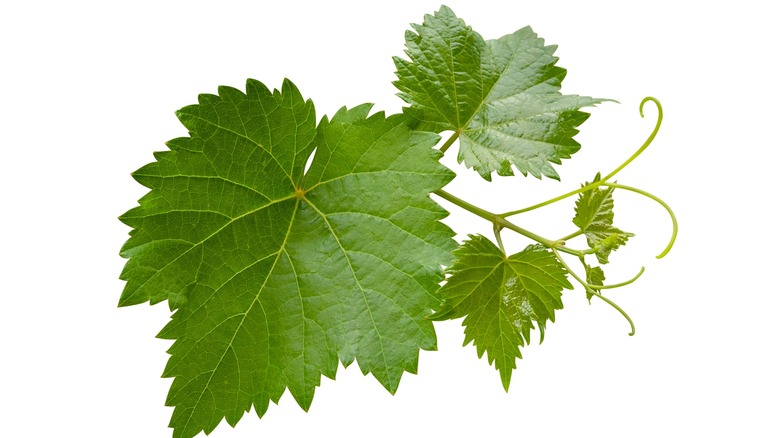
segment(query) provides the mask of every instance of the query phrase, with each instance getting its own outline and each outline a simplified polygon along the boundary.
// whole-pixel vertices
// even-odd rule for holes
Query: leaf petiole
[[[502,227],[495,223],[493,229],[497,244],[500,249],[502,253],[506,255],[506,253],[500,233],[502,228]]]
[[[460,132],[460,130],[456,130],[446,141],[440,148],[440,150],[442,153],[446,152],[459,136]]]

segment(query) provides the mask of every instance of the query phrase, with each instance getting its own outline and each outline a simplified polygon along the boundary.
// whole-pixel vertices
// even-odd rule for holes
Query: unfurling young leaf
[[[528,26],[496,40],[486,40],[443,5],[433,16],[427,15],[422,25],[413,25],[414,30],[406,33],[406,52],[410,60],[395,57],[398,79],[394,84],[402,92],[398,94],[411,106],[405,110],[409,116],[418,120],[417,129],[435,132],[455,131],[460,140],[459,161],[476,170],[485,180],[490,180],[492,171],[505,176],[513,174],[512,164],[524,175],[543,176],[560,179],[551,164],[558,164],[579,150],[580,146],[573,138],[579,126],[590,116],[580,108],[593,105],[605,100],[581,96],[561,94],[559,89],[567,71],[556,65],[558,58],[554,56],[555,46],[547,46]]]
[[[608,257],[611,252],[616,250],[627,242],[628,238],[634,236],[634,234],[622,231],[612,225],[614,216],[613,210],[614,202],[611,194],[616,190],[612,187],[605,188],[595,188],[584,191],[580,194],[575,206],[575,216],[572,221],[586,236],[589,247],[595,250],[598,261],[603,264],[608,263]],[[596,174],[594,181],[600,180],[600,174]],[[590,184],[586,182],[583,186]]]
[[[262,83],[249,80],[246,93],[222,86],[218,96],[200,95],[199,103],[177,112],[191,136],[170,141],[170,151],[155,154],[157,161],[138,170],[133,177],[152,190],[121,219],[134,229],[121,254],[130,259],[122,277],[128,281],[120,305],[167,300],[176,313],[159,336],[175,340],[164,376],[174,378],[167,403],[176,407],[171,421],[175,437],[189,437],[213,430],[224,417],[233,426],[253,404],[259,416],[288,389],[303,409],[308,409],[321,374],[334,379],[339,359],[346,366],[356,359],[363,373],[371,373],[391,392],[395,392],[403,371],[416,372],[419,349],[435,349],[436,341],[432,323],[425,318],[438,303],[435,293],[455,244],[452,231],[438,221],[447,215],[428,195],[448,182],[454,175],[437,161],[441,153],[431,148],[439,139],[435,134],[412,132],[398,119],[386,119],[381,112],[368,117],[370,104],[339,112],[315,125],[314,106],[287,80],[280,91],[270,92]],[[315,153],[310,169],[304,175],[304,166],[310,154]]]
[[[450,276],[440,291],[443,301],[441,307],[430,319],[437,320],[457,319],[464,316],[465,336],[464,346],[473,341],[480,358],[486,351],[488,360],[499,371],[504,389],[508,390],[512,372],[516,367],[516,358],[521,358],[520,347],[530,344],[530,332],[535,323],[540,331],[540,343],[543,339],[547,321],[555,322],[554,310],[562,309],[561,290],[573,288],[566,278],[566,272],[550,250],[540,245],[531,245],[524,250],[508,257],[484,235],[473,236],[454,252],[456,259],[449,271]]]

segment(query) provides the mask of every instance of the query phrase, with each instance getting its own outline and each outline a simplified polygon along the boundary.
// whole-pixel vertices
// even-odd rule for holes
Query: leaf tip
[[[512,373],[512,368],[505,368],[507,369],[502,368],[500,371],[502,384],[503,388],[506,393],[508,393],[510,385]]]
[[[452,9],[446,5],[442,4],[439,9],[435,14],[439,15],[438,14],[455,16],[455,15]]]
[[[292,80],[286,77],[284,77],[282,83],[282,87],[281,91],[284,93],[288,92],[292,92],[298,94],[299,94],[299,90],[297,86],[294,84]]]
[[[149,301],[150,305],[156,304],[151,302],[149,297],[143,297],[139,298],[134,294],[125,294],[123,293],[119,300],[117,304],[117,308],[127,307],[137,305]]]

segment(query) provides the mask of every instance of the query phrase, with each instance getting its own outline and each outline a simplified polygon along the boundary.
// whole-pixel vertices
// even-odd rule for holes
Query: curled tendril
[[[607,285],[601,285],[587,284],[588,287],[595,290],[611,289],[616,288],[622,287],[630,284],[634,282],[644,273],[645,269],[644,267],[641,267],[639,272],[632,278],[626,281],[618,283]]]
[[[663,258],[671,249],[675,243],[678,231],[678,223],[675,215],[671,208],[662,200],[654,195],[640,189],[616,183],[604,183],[605,186],[626,190],[640,194],[649,198],[661,205],[668,213],[672,221],[672,233],[669,241],[666,247],[660,254],[655,257],[658,259]]]
[[[660,129],[663,119],[663,109],[660,103],[656,98],[648,96],[641,101],[639,108],[640,117],[644,118],[644,105],[651,100],[656,105],[657,111],[657,116],[656,123],[653,130],[645,141],[636,152],[623,163],[598,182],[603,183],[608,181],[640,155],[641,155],[654,140]]]
[[[536,209],[559,201],[575,195],[598,187],[605,184],[608,180],[612,178],[641,154],[652,143],[660,129],[663,118],[663,110],[661,104],[656,98],[647,96],[641,101],[639,109],[640,116],[644,119],[644,105],[650,101],[656,105],[658,112],[656,123],[651,133],[639,149],[618,167],[601,179],[564,194],[540,203],[525,208],[504,213],[499,215],[504,218]]]
[[[593,291],[591,296],[596,296],[611,306],[624,316],[630,325],[630,332],[627,334],[632,337],[636,332],[634,323],[628,314],[619,306],[615,303],[609,299],[605,297],[599,292]]]
[[[554,247],[550,249],[567,272],[586,289],[586,292],[592,296],[596,296],[608,304],[616,310],[626,319],[630,326],[629,336],[633,336],[636,332],[634,323],[630,317],[619,305],[602,295],[600,291],[595,289],[576,274],[568,265],[557,250]],[[643,267],[639,274],[633,279],[628,281],[630,283],[637,279],[645,269]]]

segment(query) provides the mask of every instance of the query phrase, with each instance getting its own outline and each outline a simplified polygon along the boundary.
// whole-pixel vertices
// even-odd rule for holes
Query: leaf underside
[[[540,331],[540,343],[543,339],[547,321],[555,322],[554,311],[563,307],[561,290],[573,288],[566,278],[566,272],[550,250],[540,245],[531,245],[519,253],[507,257],[500,249],[484,236],[475,235],[454,251],[456,259],[449,271],[450,276],[439,292],[443,299],[441,306],[430,319],[445,320],[464,317],[465,335],[464,346],[473,341],[480,358],[486,351],[488,362],[498,370],[505,390],[509,388],[512,372],[516,367],[516,359],[521,357],[520,347],[530,344],[530,336],[535,324]]]
[[[405,52],[410,59],[394,58],[398,80],[393,83],[400,91],[399,96],[411,105],[404,112],[412,118],[417,129],[434,132],[453,131],[459,133],[460,147],[458,160],[476,171],[489,181],[493,171],[503,176],[513,175],[512,165],[524,175],[543,176],[560,179],[552,164],[558,164],[579,150],[580,146],[573,138],[578,132],[577,127],[590,116],[580,108],[600,103],[605,100],[575,95],[561,95],[560,88],[567,71],[556,65],[558,58],[554,56],[555,46],[547,46],[528,26],[496,40],[485,40],[445,6],[433,15],[427,15],[422,25],[412,25],[414,31],[407,31]]]
[[[394,392],[404,371],[416,372],[419,349],[435,349],[437,340],[431,323],[426,318],[439,303],[435,293],[443,276],[441,266],[450,264],[454,233],[439,221],[448,214],[427,196],[450,181],[454,175],[438,162],[440,153],[431,148],[440,138],[433,133],[411,132],[399,117],[385,118],[382,112],[369,116],[370,104],[343,110],[317,124],[313,104],[303,99],[291,81],[271,93],[262,83],[249,79],[245,92],[221,86],[218,95],[200,95],[198,104],[183,108],[176,114],[191,134],[168,142],[169,151],[155,153],[156,160],[132,174],[137,181],[152,190],[120,219],[134,229],[120,254],[128,260],[121,278],[127,281],[119,305],[167,301],[175,313],[159,337],[175,340],[163,377],[174,378],[166,404],[176,406],[170,423],[176,437],[191,437],[202,431],[211,432],[224,417],[233,426],[252,405],[260,416],[288,390],[303,409],[308,409],[322,375],[334,379],[339,361],[346,366],[356,360],[364,374],[372,373],[390,392]],[[304,174],[306,161],[313,152],[313,163]]]

